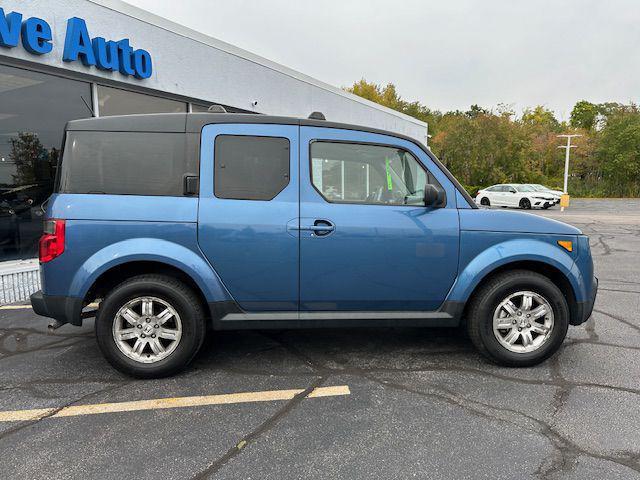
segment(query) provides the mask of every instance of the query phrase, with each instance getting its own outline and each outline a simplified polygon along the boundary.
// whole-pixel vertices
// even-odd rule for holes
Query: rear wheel
[[[545,360],[556,352],[565,338],[569,323],[569,309],[564,295],[547,277],[531,271],[519,270],[501,274],[491,279],[475,294],[469,306],[467,320],[469,335],[477,349],[486,357],[495,363],[511,367],[522,367],[535,365]]]
[[[173,278],[159,275],[142,275],[126,281],[109,293],[101,304],[95,325],[97,340],[101,350],[109,362],[117,369],[126,374],[140,378],[157,378],[171,375],[185,368],[197,353],[204,339],[205,331],[205,319],[204,310],[199,299],[194,292],[181,282]]]
[[[487,197],[483,197],[481,200],[481,205],[486,206],[490,206],[490,201]]]
[[[529,199],[525,198],[521,199],[519,206],[523,209],[531,209],[531,203]]]

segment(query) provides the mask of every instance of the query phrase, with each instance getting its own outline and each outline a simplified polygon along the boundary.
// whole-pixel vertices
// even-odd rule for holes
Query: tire
[[[487,197],[483,197],[480,202],[482,206],[489,206],[491,205],[490,201]]]
[[[532,208],[530,200],[526,198],[522,198],[520,202],[520,208],[524,209],[528,209],[527,210]]]
[[[494,363],[508,367],[527,367],[541,363],[552,355],[558,350],[565,338],[569,323],[569,309],[565,297],[555,284],[545,276],[526,270],[515,270],[500,274],[492,278],[474,294],[467,310],[467,325],[469,336],[480,353]],[[496,319],[497,326],[512,323],[507,328],[494,330],[494,317],[506,314],[506,307],[500,308],[506,299],[521,293],[536,295],[532,303],[537,305],[540,298],[546,302],[545,309],[550,307],[551,313],[534,321],[525,318],[529,311],[534,313],[534,309],[517,308],[515,316]],[[552,325],[547,334],[539,335],[536,330],[547,328],[550,323]],[[510,335],[516,336],[515,341],[508,349],[507,345]],[[528,339],[534,338],[532,343],[525,347],[525,336],[528,332]],[[521,307],[515,300],[511,304]],[[518,332],[519,325],[524,328]],[[520,311],[525,315],[517,316]],[[522,321],[529,322],[523,326]],[[528,324],[534,328],[527,328]]]
[[[103,354],[112,366],[124,374],[138,378],[159,378],[172,375],[186,368],[200,349],[205,337],[206,325],[204,309],[198,296],[183,283],[171,277],[154,274],[148,274],[134,277],[120,284],[107,294],[96,317],[95,330],[98,344]],[[124,340],[116,341],[116,333],[122,337],[129,336]]]

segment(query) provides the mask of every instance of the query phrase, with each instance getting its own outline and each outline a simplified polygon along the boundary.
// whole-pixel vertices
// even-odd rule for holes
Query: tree
[[[619,196],[640,196],[640,110],[634,104],[623,109],[619,109],[607,117],[606,126],[603,128],[597,148],[597,156],[602,165],[603,178],[606,184],[608,193]]]
[[[418,101],[408,102],[402,99],[397,92],[395,85],[390,83],[383,87],[376,84],[367,82],[364,78],[345,90],[371,101],[395,110],[427,123],[429,126],[429,130],[432,135],[437,131],[437,123],[440,116],[440,112],[433,112]]]
[[[476,104],[472,105],[471,105],[470,109],[464,113],[466,116],[472,119],[476,118],[481,115],[487,115],[491,112],[481,107]]]
[[[575,128],[581,128],[587,130],[593,129],[596,125],[596,120],[600,112],[600,107],[597,105],[587,101],[581,100],[575,104],[570,115],[570,125]]]
[[[399,95],[395,85],[380,86],[362,79],[347,90],[353,93],[426,122],[432,135],[430,143],[431,149],[472,194],[479,188],[496,183],[541,183],[556,188],[562,185],[564,166],[564,152],[557,148],[559,144],[557,134],[570,131],[581,134],[572,153],[570,190],[573,194],[591,196],[640,196],[640,110],[635,104],[627,105],[611,102],[596,104],[583,100],[576,103],[571,113],[570,126],[559,122],[552,111],[541,105],[526,109],[518,119],[511,106],[499,104],[493,111],[475,104],[465,111],[440,112],[431,110],[418,101],[408,102]]]
[[[523,125],[531,127],[537,127],[541,130],[547,130],[556,131],[559,129],[560,125],[553,112],[540,105],[532,109],[525,109],[521,119]]]
[[[43,172],[43,167],[49,168],[49,153],[42,144],[36,134],[29,132],[20,132],[18,136],[10,139],[11,148],[9,156],[10,160],[16,165],[16,172],[13,176],[14,183],[20,185],[31,184],[36,183],[44,178],[50,178],[50,174]]]

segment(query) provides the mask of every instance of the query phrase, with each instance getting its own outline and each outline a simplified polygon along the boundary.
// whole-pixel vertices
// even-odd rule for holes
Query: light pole
[[[580,137],[583,135],[575,134],[561,134],[556,136],[560,138],[567,138],[567,145],[558,146],[558,148],[562,148],[566,149],[565,156],[564,182],[563,192],[566,194],[568,193],[567,188],[568,190],[568,174],[569,168],[570,148],[576,148],[576,145],[571,145],[571,139],[575,137]]]

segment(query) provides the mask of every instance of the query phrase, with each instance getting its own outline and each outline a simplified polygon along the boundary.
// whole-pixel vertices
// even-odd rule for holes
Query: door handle
[[[327,220],[315,220],[313,225],[301,225],[297,228],[300,230],[307,231],[311,231],[317,236],[325,236],[329,234],[335,230],[335,225],[331,222]]]

